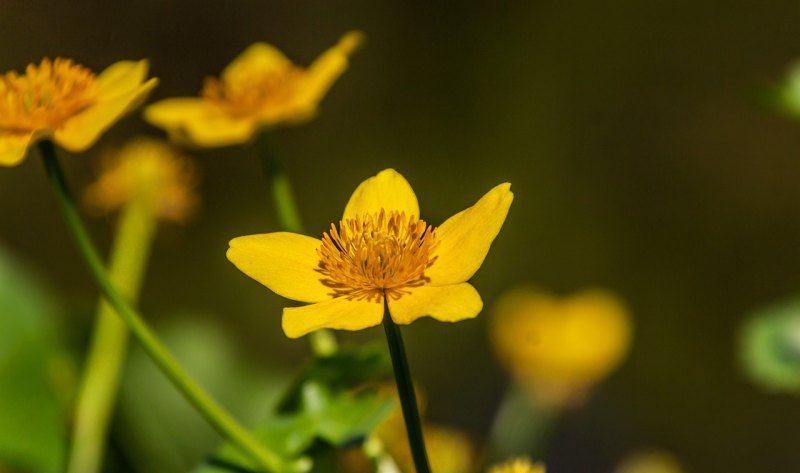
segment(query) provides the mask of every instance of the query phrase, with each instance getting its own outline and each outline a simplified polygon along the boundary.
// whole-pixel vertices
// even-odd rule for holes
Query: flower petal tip
[[[339,41],[338,48],[344,54],[348,55],[363,46],[366,41],[366,35],[363,31],[357,30],[353,30],[344,34]]]

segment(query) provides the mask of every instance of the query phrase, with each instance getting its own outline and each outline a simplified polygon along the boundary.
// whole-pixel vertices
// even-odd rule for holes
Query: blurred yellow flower
[[[431,423],[423,422],[424,438],[431,470],[440,473],[467,473],[471,471],[474,458],[473,444],[467,435],[455,429]],[[414,473],[415,469],[404,420],[396,389],[393,385],[388,389],[397,402],[397,407],[375,431],[374,435],[383,447],[383,451],[391,457],[401,472]],[[418,389],[415,393],[419,406],[424,409],[425,399]]]
[[[295,338],[322,328],[358,330],[380,324],[384,316],[384,299],[388,305],[393,321],[399,324],[408,324],[422,316],[428,315],[441,321],[454,322],[476,316],[482,308],[482,301],[475,288],[466,282],[478,270],[505,219],[513,197],[509,183],[498,185],[486,194],[473,206],[455,215],[436,228],[421,220],[417,198],[405,178],[390,168],[363,182],[351,196],[338,227],[334,223],[321,240],[293,233],[283,232],[245,236],[233,239],[227,253],[228,259],[246,274],[283,297],[312,304],[284,309],[282,325],[287,336]]]
[[[533,464],[527,459],[523,458],[518,458],[509,461],[503,464],[493,466],[488,471],[488,473],[545,473],[545,468],[541,463]]]
[[[431,470],[440,473],[470,473],[474,457],[472,444],[467,436],[458,430],[426,422],[423,426],[424,438]],[[402,415],[389,417],[394,422],[384,424],[376,434],[383,444],[385,450],[398,466],[401,472],[414,473],[415,468]]]
[[[600,290],[587,290],[562,299],[527,288],[519,288],[508,292],[501,297],[493,308],[490,328],[493,345],[499,358],[519,381],[540,401],[548,405],[563,406],[580,400],[589,388],[606,376],[621,362],[628,351],[632,332],[630,317],[624,303],[611,293]]]
[[[263,43],[253,44],[226,67],[219,78],[207,78],[200,97],[170,98],[146,107],[144,115],[146,120],[155,126],[165,129],[174,139],[203,147],[215,147],[246,143],[261,129],[281,124],[295,124],[309,120],[316,112],[317,106],[334,82],[347,68],[349,55],[364,41],[362,32],[351,31],[345,34],[336,45],[325,52],[306,69],[294,64],[273,46]]]
[[[671,454],[667,452],[659,450],[640,451],[624,460],[614,471],[614,473],[683,473],[683,469],[677,459]]]
[[[177,153],[174,149],[162,141],[145,138],[138,138],[130,141],[118,151],[104,155],[100,164],[101,172],[99,178],[86,189],[84,196],[86,204],[93,210],[99,213],[106,213],[117,209],[138,196],[144,196],[151,201],[155,214],[163,219],[181,223],[186,222],[196,211],[200,199],[194,191],[199,179],[196,167],[188,157]]]
[[[148,66],[146,61],[123,61],[115,63],[98,75],[68,59],[56,58],[55,60],[43,59],[39,65],[30,64],[22,75],[12,71],[0,76],[0,165],[11,166],[18,164],[26,155],[28,148],[40,139],[51,139],[68,151],[79,152],[91,147],[102,133],[128,112],[141,104],[158,82],[153,78],[145,81]]]

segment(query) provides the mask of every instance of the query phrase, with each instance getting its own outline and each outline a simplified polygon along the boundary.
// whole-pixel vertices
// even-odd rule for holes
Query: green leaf
[[[791,299],[756,311],[742,327],[741,336],[741,354],[742,364],[746,374],[755,382],[768,391],[779,391],[800,394],[800,295]]]
[[[351,389],[362,383],[376,381],[390,378],[392,374],[392,363],[384,344],[369,344],[364,346],[354,347],[343,347],[333,355],[313,359],[297,377],[278,405],[278,412],[292,412],[297,410],[301,401],[301,391],[306,382],[313,382],[322,385],[333,391]]]
[[[55,473],[63,470],[66,437],[64,415],[54,380],[53,373],[59,353],[54,335],[54,319],[57,315],[56,305],[38,280],[0,248],[0,381],[0,459],[0,464],[25,471],[40,473]]]
[[[391,412],[395,407],[393,399],[374,388],[366,389],[362,385],[391,375],[391,362],[384,347],[380,345],[369,345],[362,347],[348,347],[328,357],[314,359],[297,377],[279,405],[282,409],[254,430],[255,436],[283,457],[286,462],[298,461],[308,454],[320,454],[332,447],[345,447],[362,442]],[[230,446],[226,444],[205,464],[193,473],[254,472],[251,462]],[[329,448],[313,448],[323,441]]]
[[[123,382],[117,424],[117,435],[126,458],[139,471],[150,473],[172,473],[178,471],[188,471],[208,457],[208,453],[220,446],[220,437],[174,387],[144,353],[139,344],[133,344]],[[195,313],[187,313],[168,318],[157,326],[158,333],[194,379],[199,383],[237,419],[245,425],[257,425],[269,417],[272,406],[289,383],[289,377],[276,367],[252,364],[239,349],[235,341],[213,317]]]

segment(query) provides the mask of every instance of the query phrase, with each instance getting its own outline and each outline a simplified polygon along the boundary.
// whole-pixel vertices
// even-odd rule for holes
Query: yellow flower
[[[467,435],[455,429],[427,422],[423,422],[424,438],[431,470],[440,473],[466,473],[471,471],[474,458],[473,444]],[[393,384],[390,388],[391,396],[395,399],[397,407],[377,428],[374,433],[375,437],[402,472],[412,473],[416,471],[408,439],[407,432],[398,394]],[[415,393],[421,412],[424,408],[425,399],[418,389]]]
[[[527,459],[523,458],[517,458],[509,461],[503,464],[492,466],[487,473],[545,473],[545,468],[541,463],[533,464]]]
[[[615,296],[602,290],[589,290],[561,299],[527,288],[521,288],[508,292],[499,299],[492,312],[491,335],[494,347],[500,359],[523,385],[532,390],[538,401],[557,406],[562,406],[579,400],[588,388],[606,376],[621,362],[628,350],[631,336],[630,318],[624,304]]]
[[[227,257],[243,272],[283,297],[312,304],[300,307],[284,309],[282,325],[287,337],[296,338],[321,328],[358,330],[380,324],[383,319],[385,298],[394,323],[407,324],[426,314],[441,321],[454,322],[476,316],[482,308],[482,301],[475,288],[466,282],[479,268],[505,219],[513,197],[508,183],[496,186],[471,207],[455,215],[436,228],[421,220],[417,198],[407,181],[396,171],[387,169],[363,182],[354,192],[345,208],[342,220],[319,239],[287,232],[281,232],[240,237],[231,241]]]
[[[349,31],[336,45],[325,52],[306,69],[294,64],[273,46],[263,43],[253,44],[224,69],[220,78],[207,78],[199,98],[190,97],[166,99],[147,107],[144,114],[146,120],[155,126],[165,129],[175,139],[203,147],[218,147],[248,142],[261,128],[284,124],[295,124],[309,120],[315,113],[319,103],[333,83],[346,69],[349,55],[363,42],[363,33]]]
[[[157,83],[157,78],[145,81],[148,67],[146,61],[123,61],[115,63],[98,75],[68,59],[57,58],[53,61],[44,58],[39,65],[28,65],[24,74],[9,72],[0,77],[0,165],[10,166],[18,164],[26,155],[28,148],[40,139],[51,139],[70,152],[80,152],[92,146],[102,133],[128,112],[141,104]]]
[[[106,213],[121,207],[135,197],[144,195],[151,200],[155,214],[164,219],[180,223],[187,221],[194,213],[198,205],[199,199],[194,190],[198,182],[198,174],[195,166],[188,157],[179,154],[162,141],[144,138],[139,138],[129,142],[117,152],[104,155],[100,164],[101,173],[97,181],[88,187],[85,192],[85,200],[89,207],[99,213]]]

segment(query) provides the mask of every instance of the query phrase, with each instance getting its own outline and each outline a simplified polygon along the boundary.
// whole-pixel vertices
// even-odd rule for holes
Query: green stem
[[[106,299],[138,340],[145,351],[172,383],[221,436],[233,444],[262,468],[272,472],[284,471],[285,465],[277,455],[260,444],[229,414],[193,380],[155,335],[140,316],[117,291],[106,275],[103,264],[96,251],[82,222],[72,199],[64,176],[57,159],[53,143],[49,139],[39,143],[39,149],[42,156],[49,180],[56,193],[58,202],[67,224],[81,254],[85,260],[95,281]]]
[[[424,441],[420,417],[408,362],[406,356],[400,329],[391,318],[388,305],[384,295],[385,314],[383,323],[392,361],[398,392],[400,399],[410,447],[415,467],[417,473],[431,473]]]
[[[266,132],[262,132],[257,139],[258,152],[263,172],[269,184],[280,227],[284,230],[295,233],[303,233],[303,228],[290,181],[269,143]],[[328,356],[336,352],[338,348],[338,344],[334,335],[326,328],[310,333],[310,342],[314,353],[319,356]]]
[[[127,349],[129,335],[125,323],[117,316],[113,308],[103,299],[99,304],[91,343],[77,402],[68,473],[95,473],[100,471],[110,419],[116,400],[121,370]],[[109,277],[114,286],[129,300],[133,301],[137,299],[156,226],[156,219],[153,209],[153,193],[144,190],[126,205],[120,217],[117,233],[110,260]]]

